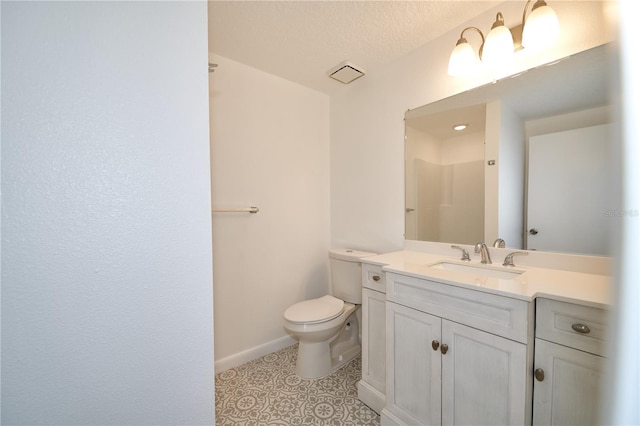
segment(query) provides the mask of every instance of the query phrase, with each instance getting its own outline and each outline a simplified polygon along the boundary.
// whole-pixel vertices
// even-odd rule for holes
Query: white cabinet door
[[[442,423],[448,425],[514,425],[527,423],[527,415],[526,388],[527,373],[526,354],[526,345],[468,327],[454,322],[442,320],[442,342],[448,345],[448,352],[442,355]]]
[[[386,357],[386,327],[385,294],[363,287],[362,301],[362,378],[358,388],[358,395],[363,402],[379,413],[384,405]]]
[[[604,383],[604,358],[585,352],[535,338],[535,360],[536,378],[534,382],[533,425],[578,425],[582,426],[598,424],[598,410],[601,385]],[[541,370],[544,375],[543,379],[537,370]]]
[[[382,414],[382,424],[441,425],[441,355],[439,347],[441,340],[441,319],[394,303],[387,302],[387,381],[386,404]],[[433,341],[439,342],[434,350]]]

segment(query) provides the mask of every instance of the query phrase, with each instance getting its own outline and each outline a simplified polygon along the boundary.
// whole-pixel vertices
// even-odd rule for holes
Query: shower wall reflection
[[[464,244],[473,244],[484,239],[484,122],[480,120],[469,125],[467,129],[457,132],[450,129],[443,129],[419,119],[406,119],[406,169],[407,173],[406,192],[406,239],[448,242],[453,241]],[[477,113],[484,118],[484,106],[479,106]]]

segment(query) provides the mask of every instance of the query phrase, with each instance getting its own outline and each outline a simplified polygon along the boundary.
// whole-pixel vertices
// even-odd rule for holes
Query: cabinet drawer
[[[382,266],[363,263],[362,268],[362,281],[364,287],[384,293],[386,292],[386,284],[385,275],[382,271]]]
[[[605,357],[606,343],[608,339],[607,333],[608,325],[608,314],[606,310],[587,306],[541,298],[536,300],[536,337]]]
[[[463,324],[481,330],[523,343],[528,343],[528,325],[533,313],[530,302],[486,293],[429,280],[416,278],[393,273],[387,273],[387,300]]]

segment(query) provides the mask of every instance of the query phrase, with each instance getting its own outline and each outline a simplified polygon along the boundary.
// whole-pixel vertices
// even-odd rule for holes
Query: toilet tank
[[[331,295],[346,302],[357,304],[361,304],[362,296],[362,279],[361,272],[362,268],[360,259],[371,256],[376,255],[376,253],[367,252],[349,249],[331,249],[329,253],[331,273]]]

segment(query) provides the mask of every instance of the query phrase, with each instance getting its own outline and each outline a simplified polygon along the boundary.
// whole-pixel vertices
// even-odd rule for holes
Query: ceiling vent
[[[341,82],[341,83],[348,84],[357,79],[365,75],[365,70],[357,65],[349,61],[345,61],[330,71],[329,76],[334,79]]]

